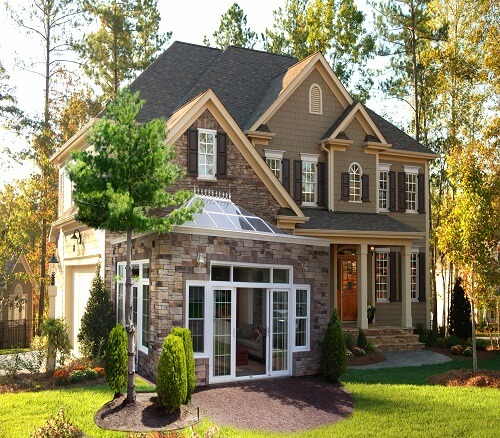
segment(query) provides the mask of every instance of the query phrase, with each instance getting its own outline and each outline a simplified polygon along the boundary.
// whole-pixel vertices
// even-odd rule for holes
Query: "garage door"
[[[78,350],[77,339],[77,335],[80,329],[81,323],[81,319],[84,313],[90,294],[90,287],[95,271],[95,266],[86,266],[84,267],[75,267],[73,270],[73,315],[72,322],[73,320],[73,327],[70,327],[70,332],[72,335],[72,345]]]

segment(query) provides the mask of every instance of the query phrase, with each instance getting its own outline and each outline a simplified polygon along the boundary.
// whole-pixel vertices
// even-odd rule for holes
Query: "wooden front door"
[[[338,273],[340,277],[341,295],[342,321],[356,321],[358,316],[357,293],[357,257],[339,257],[339,271]]]

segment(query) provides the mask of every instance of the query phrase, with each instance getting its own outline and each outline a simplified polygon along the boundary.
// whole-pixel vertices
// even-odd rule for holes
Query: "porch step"
[[[425,344],[418,342],[419,336],[413,333],[413,328],[403,328],[384,326],[373,326],[363,330],[368,341],[373,343],[377,351],[405,351],[420,350],[424,349]],[[345,333],[350,333],[356,343],[358,333],[358,329],[353,327],[345,328],[341,329]]]

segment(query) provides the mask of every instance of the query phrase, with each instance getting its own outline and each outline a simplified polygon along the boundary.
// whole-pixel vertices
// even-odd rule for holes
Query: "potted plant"
[[[373,322],[376,310],[375,307],[374,307],[369,304],[368,304],[367,308],[367,312],[368,322],[371,323]]]

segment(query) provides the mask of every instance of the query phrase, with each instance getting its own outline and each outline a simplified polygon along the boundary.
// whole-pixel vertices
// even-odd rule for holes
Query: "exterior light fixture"
[[[80,245],[81,243],[82,245],[82,237],[80,231],[77,229],[75,229],[70,239],[73,241],[73,250],[74,252],[76,248],[76,244]]]
[[[200,265],[201,265],[205,264],[205,260],[202,253],[198,252],[196,258],[196,262]]]
[[[51,281],[50,285],[53,286],[55,285],[55,273],[58,263],[59,263],[57,258],[56,257],[54,253],[51,258],[50,258],[48,262],[49,266],[49,269],[51,273]]]

